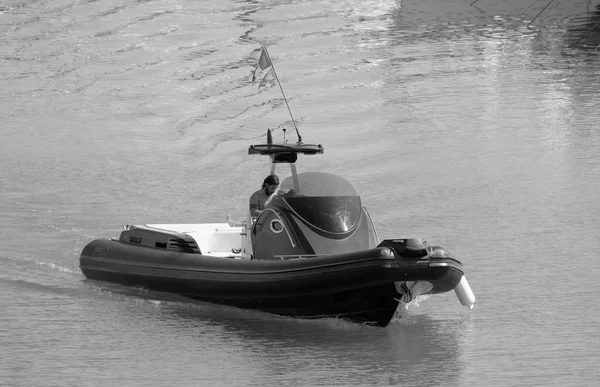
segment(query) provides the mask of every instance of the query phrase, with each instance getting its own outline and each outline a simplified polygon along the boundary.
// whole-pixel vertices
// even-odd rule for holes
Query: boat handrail
[[[279,222],[283,225],[285,225],[285,223],[278,213],[278,211],[272,208],[267,208],[262,211],[264,212],[268,211],[272,212]],[[292,246],[292,247],[296,247],[297,245],[294,241],[294,240],[289,231],[287,227],[284,226],[283,229],[285,230],[288,237]]]
[[[238,233],[242,231],[243,228],[244,230],[244,226],[235,226],[237,227],[223,228],[218,228],[220,227],[215,228],[215,232],[222,233]]]
[[[379,239],[378,235],[377,230],[372,220],[371,216],[369,212],[365,206],[363,206],[363,208],[367,216],[370,223],[371,223],[371,227],[375,235],[376,241],[375,241],[377,245],[379,243]]]
[[[230,217],[232,216],[228,214],[227,219],[229,226],[234,227],[245,227],[246,225],[246,221],[241,221],[235,220]]]

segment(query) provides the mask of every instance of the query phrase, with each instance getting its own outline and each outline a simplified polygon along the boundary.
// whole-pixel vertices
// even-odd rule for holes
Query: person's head
[[[279,179],[277,175],[268,175],[264,180],[262,187],[265,191],[266,194],[271,195],[273,194],[279,185]]]

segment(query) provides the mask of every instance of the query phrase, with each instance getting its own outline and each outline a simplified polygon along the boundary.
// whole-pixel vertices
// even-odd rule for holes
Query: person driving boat
[[[268,200],[274,192],[275,193],[279,185],[279,179],[277,175],[272,174],[266,177],[263,182],[262,187],[251,195],[249,202],[249,208],[251,217],[257,217],[264,209],[266,205]]]

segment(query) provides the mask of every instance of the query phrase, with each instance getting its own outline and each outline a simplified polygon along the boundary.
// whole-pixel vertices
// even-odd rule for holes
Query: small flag
[[[263,47],[262,51],[257,64],[252,74],[252,84],[255,84],[258,76],[262,71],[270,67],[272,67],[272,63],[267,52],[265,47]],[[271,69],[263,76],[258,88],[264,86],[264,81],[271,71]],[[260,72],[257,70],[261,70]]]
[[[266,87],[267,83],[267,78],[269,78],[269,74],[273,73],[272,72],[272,69],[269,69],[267,73],[264,75],[260,81],[258,88],[260,89],[262,87]]]
[[[259,66],[261,70],[265,70],[266,68],[271,66],[272,64],[268,55],[265,48],[263,48],[261,55],[258,62],[258,68]]]

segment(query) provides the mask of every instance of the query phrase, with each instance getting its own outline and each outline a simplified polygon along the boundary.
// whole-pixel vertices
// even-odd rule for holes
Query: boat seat
[[[240,221],[232,219],[230,215],[228,215],[227,220],[228,223],[230,227],[245,227],[246,223],[246,221]]]
[[[196,232],[188,233],[197,243],[202,254],[220,256],[238,256],[242,249],[242,227],[224,228],[220,228],[216,227],[210,232]]]

